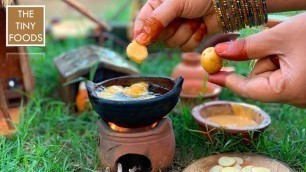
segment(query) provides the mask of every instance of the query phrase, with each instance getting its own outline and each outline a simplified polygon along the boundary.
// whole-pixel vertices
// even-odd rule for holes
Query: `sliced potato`
[[[224,167],[222,170],[222,172],[239,172],[240,170],[233,167]]]
[[[115,94],[119,92],[122,92],[124,88],[121,86],[114,85],[114,86],[107,87],[105,90],[105,92],[112,93],[110,94]]]
[[[219,157],[218,164],[225,167],[226,167],[234,165],[236,161],[234,158],[228,157],[221,157],[220,159]]]
[[[271,170],[267,168],[263,167],[253,167],[251,170],[251,172],[271,172]]]
[[[239,165],[237,164],[236,163],[233,167],[239,170],[241,170],[243,168]]]
[[[141,45],[139,44],[135,41],[134,41],[130,43],[127,48],[126,51],[128,57],[137,63],[141,63],[147,58],[148,54],[148,52],[146,46]]]
[[[219,165],[215,165],[217,166],[212,167],[209,172],[221,172],[223,168],[223,167]]]
[[[124,90],[124,94],[125,94],[131,97],[136,98],[140,97],[148,93],[148,84],[143,82],[139,82],[141,83],[137,83],[132,85],[128,88]]]
[[[142,87],[146,89],[147,91],[148,87],[148,83],[144,82],[141,82],[134,84],[131,86],[137,85]]]
[[[243,159],[239,157],[232,157],[236,160],[236,164],[240,165],[243,164]]]
[[[252,168],[255,166],[246,166],[242,168],[241,171],[242,172],[252,172]]]

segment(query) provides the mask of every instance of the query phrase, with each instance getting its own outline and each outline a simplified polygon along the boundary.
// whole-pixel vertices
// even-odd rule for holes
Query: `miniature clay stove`
[[[171,120],[165,116],[172,110],[178,101],[184,79],[180,77],[175,80],[170,78],[156,77],[146,77],[128,76],[108,80],[98,83],[93,83],[89,81],[86,84],[90,101],[94,109],[101,117],[97,124],[99,133],[98,142],[99,156],[101,164],[105,167],[109,167],[112,172],[117,171],[118,166],[122,165],[122,171],[129,171],[131,168],[134,171],[150,171],[157,172],[166,170],[168,166],[172,163],[175,151],[175,139]],[[125,87],[141,81],[149,83],[149,91],[161,95],[152,99],[127,101],[117,101],[105,99],[97,96],[97,90],[102,86],[120,85]]]
[[[137,128],[131,128],[131,129],[119,127],[114,124],[109,125],[102,120],[98,120],[98,126],[99,134],[98,141],[99,157],[101,162],[104,167],[110,167],[112,171],[116,171],[118,163],[122,164],[123,171],[127,171],[135,167],[142,171],[156,171],[165,170],[172,162],[174,156],[175,148],[175,139],[172,127],[172,121],[168,118],[164,118],[160,121],[152,125],[147,127]]]

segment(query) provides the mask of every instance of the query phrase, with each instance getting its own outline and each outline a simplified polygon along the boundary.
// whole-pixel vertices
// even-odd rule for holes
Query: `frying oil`
[[[125,87],[114,85],[115,86],[105,87],[100,87],[98,91],[97,90],[97,94],[99,97],[111,100],[123,101],[142,100],[154,98],[160,95],[153,92],[148,91],[148,84],[143,82],[142,82],[131,85],[130,87]]]

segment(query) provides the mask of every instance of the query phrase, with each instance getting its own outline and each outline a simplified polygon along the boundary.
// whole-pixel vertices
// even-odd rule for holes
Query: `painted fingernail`
[[[139,35],[140,31],[134,31],[133,34],[133,40],[135,40],[135,38]]]
[[[227,76],[231,74],[232,73],[234,72],[219,71],[221,72],[215,73],[217,74],[209,75],[208,77],[208,81],[218,85],[221,86],[225,86]]]
[[[142,45],[148,45],[150,41],[149,34],[145,33],[140,33],[135,40],[136,40],[136,42]]]
[[[221,53],[226,52],[229,46],[229,43],[219,43],[221,44],[217,44],[215,47],[216,54],[217,53]]]

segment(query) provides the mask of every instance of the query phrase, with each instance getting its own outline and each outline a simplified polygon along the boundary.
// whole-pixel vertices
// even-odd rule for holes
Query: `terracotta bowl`
[[[107,80],[99,83],[94,83],[90,81],[87,81],[86,86],[88,92],[89,98],[94,110],[98,113],[103,120],[107,122],[111,122],[121,127],[130,128],[136,128],[148,126],[160,120],[170,112],[175,106],[177,104],[182,87],[183,81],[182,76],[174,80],[174,79],[162,77],[153,77],[131,76],[126,76]],[[133,84],[140,82],[149,82],[149,91],[155,93],[162,94],[159,96],[154,98],[142,100],[121,101],[102,98],[97,96],[97,92],[102,86],[106,87],[114,85],[120,85],[124,87],[129,86]]]
[[[206,82],[206,88],[204,92],[203,87],[203,82],[200,80],[188,80],[184,82],[181,94],[180,95],[182,101],[184,105],[195,105],[201,103],[206,100],[217,100],[219,95],[221,94],[222,88],[219,86],[215,84],[208,82]]]
[[[223,131],[229,135],[233,135],[242,134],[242,139],[248,143],[251,139],[251,138],[255,138],[269,126],[271,122],[270,116],[265,112],[258,107],[250,104],[233,102],[225,101],[214,101],[212,102],[208,102],[198,106],[194,107],[192,111],[192,115],[195,121],[198,123],[200,130],[203,130],[204,136],[208,136],[212,142],[214,140],[212,136],[217,131]],[[222,116],[225,115],[233,115],[249,119],[253,121],[258,124],[255,126],[242,127],[234,126],[225,126],[223,127],[219,124],[210,121],[206,119],[213,116]],[[232,123],[235,124],[235,122]]]

